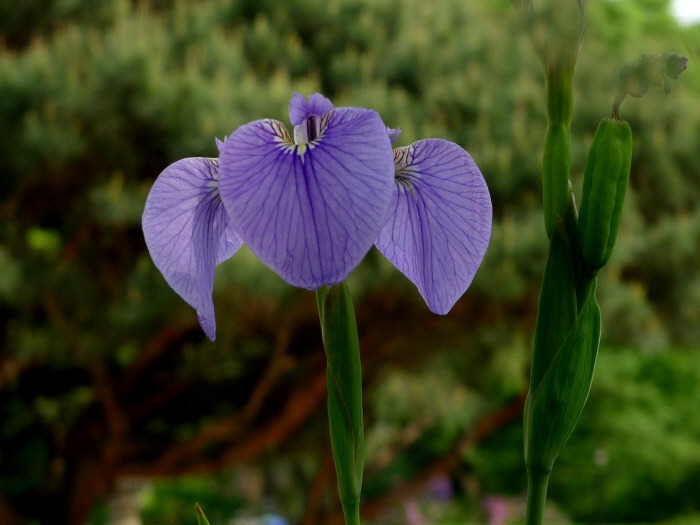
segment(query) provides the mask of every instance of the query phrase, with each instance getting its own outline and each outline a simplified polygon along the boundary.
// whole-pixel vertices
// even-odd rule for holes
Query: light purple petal
[[[208,337],[214,341],[216,329],[212,296],[215,265],[231,257],[243,244],[232,225],[219,196],[218,183],[218,159],[200,158],[187,158],[168,166],[156,180],[148,196],[142,222],[146,242],[153,261],[171,287],[197,311],[200,324]]]
[[[343,281],[371,247],[384,222],[391,195],[394,175],[393,156],[385,126],[376,112],[357,108],[338,108],[322,117],[319,137],[308,144],[294,144],[282,123],[272,120],[259,120],[239,128],[225,142],[220,150],[221,176],[220,184],[222,199],[243,240],[258,257],[292,285],[312,289]]]
[[[467,152],[454,143],[436,139],[417,141],[410,146],[394,149],[396,164],[396,181],[394,194],[387,221],[376,242],[377,248],[403,273],[415,284],[432,312],[445,315],[469,286],[484,255],[490,238],[492,209],[488,188],[478,168]]]
[[[402,132],[399,128],[394,129],[392,128],[388,128],[387,126],[387,133],[390,139],[391,143],[394,143],[400,136]]]
[[[307,100],[300,93],[294,93],[290,102],[289,109],[290,120],[293,126],[297,126],[311,116],[320,117],[331,111],[334,107],[330,100],[318,93],[310,95]]]

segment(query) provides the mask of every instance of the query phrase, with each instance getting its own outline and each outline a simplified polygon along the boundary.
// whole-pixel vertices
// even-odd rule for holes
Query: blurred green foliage
[[[562,505],[576,522],[591,523],[635,523],[663,521],[672,516],[698,511],[697,487],[700,480],[700,420],[695,411],[700,399],[700,383],[696,352],[681,351],[654,353],[641,353],[637,350],[608,348],[602,348],[590,397],[576,429],[557,462],[550,486],[550,498]],[[512,493],[522,486],[522,477],[512,477],[518,468],[517,460],[501,450],[516,448],[521,439],[521,430],[517,424],[502,431],[497,438],[481,447],[474,459],[480,479],[485,483],[487,492]]]
[[[547,247],[540,207],[539,167],[545,124],[542,76],[535,54],[508,0],[385,0],[148,0],[0,0],[0,487],[2,508],[41,523],[78,523],[85,506],[107,496],[116,477],[129,474],[165,476],[217,470],[254,459],[263,463],[269,490],[287,491],[278,503],[292,516],[311,515],[304,496],[321,477],[327,441],[321,405],[309,405],[303,425],[245,457],[225,454],[265,434],[292,409],[284,403],[309,390],[324,361],[312,294],[288,287],[245,250],[220,267],[214,291],[220,330],[216,344],[204,340],[193,311],[169,289],[147,255],[139,223],[145,197],[158,172],[180,157],[216,155],[215,141],[250,120],[270,116],[284,121],[291,92],[322,92],[336,103],[378,109],[387,125],[404,130],[397,146],[430,136],[453,140],[469,150],[489,183],[494,203],[494,240],[471,289],[447,318],[431,316],[410,284],[373,250],[350,278],[367,370],[369,495],[378,497],[446,453],[465,429],[514,400],[524,388],[537,296]],[[699,508],[690,497],[698,480],[696,407],[698,375],[694,354],[667,350],[680,347],[696,350],[700,331],[700,217],[698,175],[700,163],[700,72],[692,59],[668,98],[656,90],[641,100],[627,100],[621,110],[634,132],[632,176],[616,250],[599,283],[605,343],[639,349],[602,356],[590,406],[563,456],[551,496],[570,516],[594,520],[601,501],[586,492],[604,482],[607,519],[655,519]],[[679,50],[698,34],[676,26],[666,0],[601,0],[588,3],[586,31],[577,68],[572,142],[574,183],[580,185],[587,151],[598,121],[609,113],[620,67],[643,54]],[[489,451],[466,454],[460,468],[477,475],[484,489],[516,494],[523,490],[517,429],[488,439]],[[216,437],[192,459],[167,464],[168,455],[233,414],[243,414],[233,438]],[[582,464],[598,449],[606,451],[608,466],[585,470]],[[80,481],[92,464],[99,466],[86,491]],[[319,498],[317,513],[333,511],[327,498]]]
[[[178,480],[163,481],[159,485],[153,486],[146,490],[141,515],[144,523],[190,523],[194,506],[193,501],[197,502],[206,510],[207,518],[215,523],[224,523],[244,507],[244,503],[227,478],[231,476],[217,476],[212,478],[188,479],[187,483],[178,482]],[[229,490],[221,490],[228,485]]]

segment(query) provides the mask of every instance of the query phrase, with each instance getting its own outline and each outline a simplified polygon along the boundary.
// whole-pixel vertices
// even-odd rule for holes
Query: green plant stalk
[[[338,480],[339,494],[346,525],[360,525],[359,507],[364,463],[364,441],[362,399],[362,381],[360,351],[354,310],[347,286],[343,283],[319,289],[316,294],[317,303],[327,361],[328,418],[333,456]]]
[[[543,515],[549,476],[558,455],[574,429],[588,396],[599,346],[600,328],[600,312],[595,299],[596,278],[585,272],[580,249],[574,201],[570,193],[566,215],[558,219],[552,237],[541,290],[532,361],[530,387],[526,402],[524,418],[525,458],[528,475],[528,503],[526,524],[540,525]]]
[[[545,66],[548,126],[543,155],[543,203],[546,232],[550,240],[550,249],[542,283],[535,336],[530,385],[524,413],[525,460],[528,473],[527,525],[540,525],[543,519],[549,476],[555,461],[576,425],[588,397],[599,348],[601,324],[600,310],[595,299],[597,271],[607,262],[614,245],[629,174],[632,147],[630,127],[617,116],[621,98],[616,96],[613,119],[604,119],[596,133],[585,173],[581,217],[577,216],[569,178],[571,164],[570,147],[570,127],[573,108],[573,74],[582,33],[584,0],[556,3],[552,0],[541,5],[540,21],[533,17],[532,3],[527,2],[524,11],[529,16],[534,41]],[[559,45],[549,38],[555,29],[553,13],[563,15],[567,6],[578,8],[578,17],[564,16],[557,23],[575,22],[575,27],[564,27]],[[682,57],[668,56],[674,76],[686,67]]]
[[[530,389],[534,390],[541,382],[571,326],[575,323],[577,312],[577,296],[574,283],[576,279],[575,244],[576,237],[572,236],[570,223],[575,220],[575,211],[572,199],[566,221],[560,218],[551,238],[548,256],[543,276],[539,299],[530,376]],[[572,235],[577,235],[575,229]]]
[[[530,384],[524,412],[524,452],[528,483],[526,518],[526,525],[541,525],[546,501],[547,489],[551,470],[554,461],[549,453],[551,438],[538,421],[534,404],[535,392],[542,392],[541,385],[558,353],[568,331],[575,322],[577,311],[576,291],[570,284],[575,278],[575,269],[571,239],[564,221],[558,220],[552,235],[540,293],[530,375]],[[571,203],[570,214],[576,215]],[[559,417],[559,414],[550,414],[551,418]],[[541,394],[538,399],[542,402]]]
[[[553,353],[544,373],[538,383],[532,383],[526,403],[525,412],[525,457],[528,470],[533,479],[538,475],[548,476],[558,455],[571,434],[585,405],[591,384],[599,346],[601,320],[599,308],[595,299],[595,279],[588,288],[586,298],[582,301],[583,305],[574,323],[567,331],[564,338]]]
[[[525,457],[528,474],[528,503],[526,521],[527,525],[541,525],[549,477],[555,461],[574,429],[588,397],[599,348],[601,324],[600,310],[595,299],[597,270],[604,265],[613,249],[629,174],[632,145],[631,132],[627,123],[618,119],[604,119],[598,129],[589,156],[583,188],[582,212],[578,218],[571,190],[567,189],[567,205],[564,212],[553,217],[549,254],[543,278],[534,343],[530,388],[525,408]],[[568,144],[554,144],[560,159],[566,154],[568,160]],[[558,157],[552,156],[548,160],[554,163]],[[549,130],[562,126],[560,121]],[[550,166],[550,174],[556,167]],[[557,119],[567,115],[558,114]]]
[[[550,66],[546,68],[545,82],[548,123],[549,126],[564,126],[567,130],[570,126],[573,112],[573,64],[566,64],[559,67]]]
[[[570,150],[570,126],[573,108],[573,96],[572,73],[568,68],[548,68],[546,76],[546,89],[548,124],[548,129],[544,145],[542,178],[543,188],[543,201],[546,233],[551,240],[557,220],[564,218],[567,211],[569,196]]]
[[[540,471],[533,469],[528,469],[528,486],[526,514],[526,525],[540,525],[543,521],[550,471]]]
[[[588,396],[598,352],[601,326],[600,311],[595,299],[596,277],[598,269],[604,265],[613,249],[629,174],[632,145],[631,130],[626,122],[613,118],[603,120],[598,128],[589,155],[584,182],[581,214],[577,217],[574,201],[571,194],[565,217],[557,219],[550,244],[550,250],[544,274],[535,337],[530,388],[525,410],[525,454],[531,495],[528,499],[528,523],[533,525],[541,522],[545,498],[547,481],[555,460],[574,429]]]
[[[530,386],[524,414],[525,460],[528,474],[527,525],[541,525],[543,517],[550,473],[557,456],[573,430],[587,398],[598,349],[600,326],[599,311],[594,297],[595,285],[594,277],[583,277],[577,221],[577,214],[570,183],[570,126],[573,108],[573,60],[571,64],[545,65],[548,126],[543,158],[543,198],[545,225],[550,242],[550,249],[541,290],[534,344]]]

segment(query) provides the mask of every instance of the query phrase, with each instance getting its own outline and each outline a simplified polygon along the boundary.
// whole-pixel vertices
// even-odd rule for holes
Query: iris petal
[[[208,337],[214,341],[216,329],[212,296],[215,265],[233,256],[243,243],[232,226],[220,199],[218,187],[218,160],[205,158],[187,158],[168,166],[156,180],[148,196],[142,221],[146,243],[154,263],[174,290],[197,311],[200,324]]]
[[[378,249],[403,273],[415,284],[432,312],[445,315],[469,286],[484,255],[490,238],[492,209],[488,190],[480,171],[467,152],[454,143],[436,139],[417,141],[410,146],[394,150],[396,169],[395,189],[387,220],[376,242]]]
[[[222,199],[243,240],[259,258],[292,285],[312,289],[341,282],[370,249],[383,224],[391,197],[394,168],[390,142],[384,125],[376,112],[357,108],[337,108],[326,114],[321,120],[319,136],[310,143],[294,144],[282,123],[272,120],[259,120],[238,128],[220,147]]]
[[[290,102],[289,111],[290,120],[293,126],[299,125],[306,119],[312,116],[320,117],[331,111],[334,107],[330,100],[318,93],[310,95],[307,100],[300,93],[294,93]]]

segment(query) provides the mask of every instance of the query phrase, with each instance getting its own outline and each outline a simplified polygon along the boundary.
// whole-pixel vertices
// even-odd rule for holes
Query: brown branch
[[[248,422],[258,415],[265,401],[269,396],[273,388],[280,376],[290,369],[293,365],[293,360],[286,355],[291,337],[289,328],[284,326],[277,329],[275,343],[271,357],[265,370],[260,380],[253,391],[248,402],[241,411],[240,416],[241,422]]]
[[[366,466],[366,472],[370,473],[374,471],[378,471],[388,466],[402,450],[404,450],[419,439],[432,422],[432,418],[428,417],[423,417],[414,421],[403,429],[391,445],[388,446],[383,450],[377,456],[371,464]]]
[[[288,329],[283,328],[278,330],[276,340],[271,359],[261,381],[257,386],[249,401],[240,414],[230,419],[238,418],[247,421],[253,418],[258,412],[275,383],[276,379],[291,367],[293,363],[285,354],[291,337]],[[158,358],[191,327],[166,327],[151,339],[139,356],[126,371],[121,381],[123,385],[131,386],[147,369]],[[162,406],[191,386],[184,383],[178,383],[161,388],[153,395],[137,404],[132,406],[129,411],[133,419],[139,419],[147,416],[149,412]],[[225,435],[229,432],[228,426]]]
[[[286,354],[290,338],[289,329],[280,329],[277,333],[275,345],[267,366],[261,378],[254,389],[247,403],[240,412],[221,419],[203,428],[199,433],[183,443],[165,453],[158,461],[159,468],[167,471],[182,463],[203,455],[203,451],[211,444],[225,440],[231,441],[234,437],[242,432],[245,427],[259,412],[280,376],[293,364]]]
[[[4,525],[27,525],[27,520],[18,514],[4,498],[0,497],[0,522]]]
[[[68,524],[77,525],[85,523],[95,502],[100,498],[111,492],[115,479],[113,465],[105,464],[104,460],[92,461],[87,457],[80,459],[74,467],[74,474],[70,486],[68,504]]]
[[[66,333],[69,329],[69,325],[63,313],[64,308],[62,306],[58,297],[50,291],[46,291],[42,297],[40,303],[51,325],[59,332]]]
[[[160,459],[148,465],[122,465],[119,472],[120,476],[134,475],[147,477],[210,473],[230,466],[255,460],[262,454],[277,446],[300,428],[319,406],[325,397],[326,379],[325,372],[317,374],[311,381],[305,381],[290,397],[278,416],[267,426],[250,434],[241,442],[229,443],[227,449],[215,459],[207,461],[202,458],[198,449],[176,445]]]
[[[100,464],[97,474],[102,482],[100,487],[91,485],[91,480],[82,478],[90,476],[83,471],[91,472],[95,469],[95,465],[88,464],[78,471],[74,484],[79,488],[75,497],[71,498],[71,505],[82,502],[89,508],[90,503],[83,493],[90,494],[96,498],[102,495],[111,488],[116,468],[124,456],[127,437],[129,429],[129,416],[119,402],[113,388],[112,382],[104,362],[99,361],[90,366],[89,370],[94,394],[101,406],[104,417],[104,430],[106,434],[106,438],[99,452]],[[78,516],[85,511],[82,505],[70,511]],[[87,483],[88,487],[80,487]],[[85,462],[81,459],[81,464]]]
[[[112,438],[121,439],[125,436],[129,425],[128,420],[128,416],[118,401],[112,386],[112,383],[108,373],[104,362],[95,362],[89,368],[94,395],[99,402],[104,414],[105,422],[106,427]]]
[[[260,436],[254,436],[239,446],[229,449],[222,458],[222,464],[229,465],[250,461],[283,442],[287,437],[300,428],[303,423],[311,416],[325,398],[326,390],[326,375],[324,370],[310,383],[303,383],[300,389],[287,402],[282,412],[282,416],[278,418],[264,430]]]
[[[323,501],[323,499],[329,487],[334,485],[334,467],[332,453],[330,446],[328,446],[325,451],[319,469],[313,482],[308,492],[305,510],[300,525],[313,525],[320,521]]]
[[[151,337],[143,350],[139,353],[138,358],[134,360],[126,370],[121,381],[124,385],[131,385],[146,371],[148,367],[164,353],[170,346],[181,338],[191,329],[191,326],[179,326],[166,326],[157,332],[155,336]]]
[[[0,361],[0,390],[2,390],[5,386],[18,378],[24,370],[31,367],[33,363],[29,361],[22,361],[15,359],[12,357],[6,357]]]
[[[132,421],[136,421],[147,417],[150,413],[163,406],[180,395],[192,388],[192,384],[185,382],[173,382],[161,386],[147,398],[142,400],[137,404],[130,406],[129,413]]]

